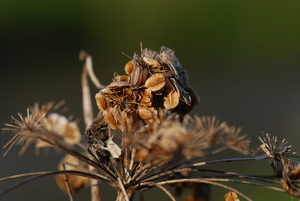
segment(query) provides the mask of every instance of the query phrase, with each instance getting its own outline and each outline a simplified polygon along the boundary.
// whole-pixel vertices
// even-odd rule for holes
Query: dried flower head
[[[60,139],[64,144],[65,142],[68,146],[72,146],[75,145],[79,143],[81,139],[81,134],[79,128],[79,127],[76,122],[69,121],[67,118],[59,114],[55,113],[50,113],[47,117],[43,118],[43,124],[45,131],[46,135],[42,136],[46,139],[49,138],[55,138],[55,136],[57,140]],[[38,139],[36,143],[36,147],[39,148],[52,146],[48,143]]]
[[[127,75],[116,75],[112,83],[107,86],[98,93],[95,96],[98,107],[103,113],[105,120],[112,129],[131,130],[135,127],[136,123],[141,119],[145,123],[151,123],[157,115],[157,109],[160,108],[172,109],[182,116],[188,113],[200,101],[198,96],[188,84],[188,77],[187,72],[183,70],[177,58],[172,50],[163,46],[159,53],[146,48],[141,50],[142,52],[141,56],[134,54],[133,59],[126,64],[124,70]]]
[[[32,135],[32,133],[36,133],[41,131],[42,129],[43,131],[43,119],[45,114],[43,114],[36,112],[32,112],[31,113],[29,109],[27,109],[27,116],[25,117],[24,118],[22,114],[18,113],[20,120],[15,119],[17,118],[11,117],[14,121],[15,124],[4,124],[10,128],[6,128],[3,130],[9,130],[14,132],[14,136],[3,148],[9,147],[7,151],[3,154],[5,155],[9,152],[13,145],[18,144],[24,143],[23,147],[19,153],[19,155],[22,155],[26,150],[32,142],[36,142],[36,136]]]
[[[155,162],[170,161],[175,159],[182,159],[189,160],[195,158],[201,157],[203,154],[203,150],[209,146],[209,144],[206,139],[203,133],[199,129],[192,118],[188,115],[184,117],[182,123],[179,115],[173,114],[169,114],[162,111],[160,112],[165,114],[160,116],[160,118],[156,118],[153,122],[144,127],[133,135],[131,137],[130,141],[137,150],[138,161],[150,162],[157,163]],[[180,160],[176,161],[179,162]]]
[[[281,182],[283,187],[288,194],[295,197],[300,197],[300,165],[298,162],[288,159],[283,159],[283,169]]]
[[[213,144],[222,145],[241,153],[246,155],[249,154],[249,148],[250,140],[247,139],[247,135],[240,135],[241,128],[237,128],[233,126],[229,127],[226,122],[222,122],[215,117],[205,117],[205,116],[200,118],[198,117],[197,116],[196,121],[202,131],[205,135],[208,141]]]
[[[14,137],[3,147],[5,148],[9,146],[8,150],[4,154],[5,156],[14,144],[19,144],[24,143],[23,147],[19,153],[21,155],[24,153],[31,143],[35,143],[36,148],[47,147],[52,145],[42,140],[46,139],[54,141],[57,140],[68,145],[72,146],[80,142],[81,136],[77,123],[68,121],[69,120],[65,117],[56,113],[51,113],[52,110],[56,110],[61,104],[54,105],[55,103],[51,102],[39,107],[38,103],[33,106],[27,109],[27,116],[24,118],[22,114],[18,113],[20,121],[13,117],[12,118],[15,124],[4,124],[9,127],[2,130],[9,130],[14,132]]]
[[[292,152],[291,148],[292,146],[291,145],[287,145],[288,141],[285,139],[283,139],[279,145],[277,145],[278,141],[277,136],[271,136],[270,134],[266,133],[265,135],[264,133],[262,139],[260,136],[259,138],[262,143],[252,155],[254,158],[258,160],[268,158],[273,158],[274,160],[274,162],[281,162],[284,156],[285,157],[292,156],[296,154],[296,152]]]

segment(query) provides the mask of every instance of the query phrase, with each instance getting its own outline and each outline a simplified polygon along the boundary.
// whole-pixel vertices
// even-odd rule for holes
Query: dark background
[[[300,51],[300,1],[292,1],[154,1],[128,1],[0,1],[0,8],[0,124],[3,128],[5,122],[11,122],[10,115],[17,116],[17,112],[26,113],[26,108],[37,102],[41,104],[51,101],[65,100],[69,109],[67,115],[73,114],[76,119],[80,119],[83,131],[81,85],[80,80],[82,64],[78,59],[78,54],[81,49],[87,50],[93,57],[95,72],[104,84],[110,83],[114,71],[123,74],[123,67],[129,59],[120,53],[123,52],[131,56],[135,52],[140,53],[139,43],[143,41],[143,46],[159,51],[161,45],[174,49],[183,67],[189,71],[190,85],[194,87],[203,101],[192,112],[201,115],[215,115],[229,124],[243,127],[243,133],[248,133],[252,142],[251,146],[254,150],[259,144],[258,136],[264,131],[289,140],[295,151],[299,151],[300,115],[300,81],[299,77]],[[52,150],[48,153],[35,156],[33,146],[20,158],[17,153],[21,147],[17,146],[5,157],[0,158],[0,177],[36,171],[55,170],[60,159],[65,154]],[[68,200],[67,196],[62,193],[55,184],[54,178],[50,176],[33,182],[15,190],[0,198],[5,201],[12,200]],[[221,169],[253,174],[272,174],[266,161],[253,161],[249,163],[235,163],[225,164]],[[242,185],[234,186],[255,200],[290,200],[289,196],[261,188]],[[146,200],[152,200],[155,195],[157,201],[169,199],[158,190],[152,190],[145,194]],[[101,184],[103,200],[115,200],[115,191]],[[219,188],[213,188],[212,200],[222,200],[226,191]],[[84,190],[75,196],[75,200],[89,200],[89,190]],[[238,157],[242,156],[231,151],[227,151],[219,158]],[[1,148],[11,137],[7,134],[1,134],[0,143]],[[4,188],[20,180],[0,182],[0,190]],[[93,87],[92,94],[98,91]],[[1,156],[6,150],[1,150]]]

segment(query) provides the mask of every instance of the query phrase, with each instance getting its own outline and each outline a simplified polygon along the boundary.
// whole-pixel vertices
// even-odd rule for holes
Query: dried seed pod
[[[164,107],[167,109],[172,109],[178,106],[179,102],[180,95],[179,92],[178,92],[175,90],[171,92],[165,96],[164,97]]]
[[[117,75],[117,73],[113,79],[113,82],[125,82],[129,83],[129,81],[130,77],[127,75]]]
[[[120,81],[118,82],[112,82],[109,86],[108,84],[107,88],[112,89],[119,89],[119,90],[124,88],[129,87],[132,85],[126,81]]]
[[[237,195],[236,193],[231,191],[232,192],[227,193],[224,195],[225,201],[240,201],[240,200]]]
[[[148,70],[146,69],[144,69],[140,67],[135,66],[131,74],[131,79],[130,81],[132,85],[136,86],[140,86],[144,83],[148,76]]]
[[[126,64],[124,68],[125,72],[127,75],[131,75],[132,72],[134,67],[135,67],[135,60],[133,59],[131,60],[127,63]]]
[[[98,107],[101,111],[104,111],[108,108],[106,98],[105,100],[105,96],[101,91],[95,95],[96,103]]]
[[[175,86],[174,86],[173,82],[170,81],[170,78],[166,77],[165,80],[166,83],[164,87],[164,92],[168,94],[173,91],[175,90]]]
[[[161,66],[159,62],[155,59],[150,58],[146,57],[143,57],[143,60],[147,65],[152,67],[153,68],[160,68]]]
[[[181,68],[181,64],[180,64],[178,59],[177,58],[174,53],[176,53],[173,50],[164,46],[162,46],[161,49],[160,54],[160,58],[166,63],[170,63],[176,68]]]
[[[152,50],[147,48],[143,49],[141,47],[141,56],[143,57],[155,59],[157,60],[159,56],[157,52],[153,51]]]
[[[109,107],[107,110],[103,111],[103,115],[106,121],[110,127],[110,128],[114,129],[118,129],[118,126],[114,116]]]
[[[141,108],[138,110],[140,118],[142,119],[147,123],[153,122],[153,118],[154,116],[152,112],[147,108]]]
[[[124,124],[126,129],[129,130],[130,130],[134,129],[138,122],[138,113],[136,109],[127,109],[129,108],[126,109],[122,111],[123,123]]]
[[[166,81],[165,83],[165,76],[161,73],[157,73],[155,74],[154,74],[147,79],[144,86],[149,89],[153,92],[156,92],[162,90],[165,85]]]
[[[152,97],[151,90],[149,89],[145,89],[139,94],[141,94],[141,98],[139,106],[140,108],[140,106],[145,107],[150,107],[152,106],[152,102],[153,98]]]

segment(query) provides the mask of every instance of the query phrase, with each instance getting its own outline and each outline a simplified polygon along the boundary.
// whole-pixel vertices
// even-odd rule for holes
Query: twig
[[[64,174],[65,182],[67,187],[67,191],[70,201],[73,201],[72,190],[71,192],[70,184],[68,178],[66,174]],[[63,169],[66,170],[66,165],[65,164],[61,164],[63,165]]]

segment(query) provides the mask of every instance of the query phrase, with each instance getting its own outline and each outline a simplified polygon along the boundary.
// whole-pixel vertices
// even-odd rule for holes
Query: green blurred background
[[[295,150],[299,152],[300,114],[300,68],[300,1],[153,1],[140,0],[132,1],[10,1],[1,0],[0,5],[0,88],[1,92],[0,105],[0,123],[3,128],[5,122],[11,122],[10,115],[17,116],[17,112],[26,113],[26,108],[36,102],[43,103],[54,101],[66,100],[69,110],[68,115],[73,114],[76,119],[80,119],[83,131],[81,85],[80,80],[82,64],[78,59],[78,54],[81,49],[87,50],[93,57],[95,72],[104,84],[110,83],[114,71],[123,74],[123,67],[129,59],[120,53],[131,55],[135,52],[140,53],[139,43],[143,41],[143,46],[159,51],[161,45],[174,49],[183,67],[188,70],[191,84],[199,94],[202,102],[192,112],[201,115],[215,115],[229,124],[243,127],[243,133],[248,133],[252,141],[251,147],[256,148],[259,144],[257,137],[264,131],[283,138],[288,138]],[[64,154],[53,150],[35,157],[33,147],[29,148],[21,158],[17,154],[21,146],[13,148],[7,156],[0,158],[0,177],[35,171],[55,170],[60,159]],[[59,190],[55,183],[54,178],[50,176],[23,186],[1,197],[3,201],[20,200],[68,200],[68,197]],[[266,161],[255,161],[250,163],[230,163],[218,168],[252,174],[272,174]],[[289,196],[260,188],[234,185],[255,200],[290,200]],[[152,190],[145,194],[146,200],[169,200],[158,190]],[[116,191],[101,184],[103,200],[114,200]],[[213,187],[212,200],[222,200],[226,191]],[[84,190],[75,196],[75,200],[89,200],[89,190]],[[215,158],[242,157],[230,150]],[[0,140],[1,147],[10,139],[10,135],[2,134]],[[0,182],[0,190],[4,188],[20,180]],[[98,91],[93,87],[92,94]]]

